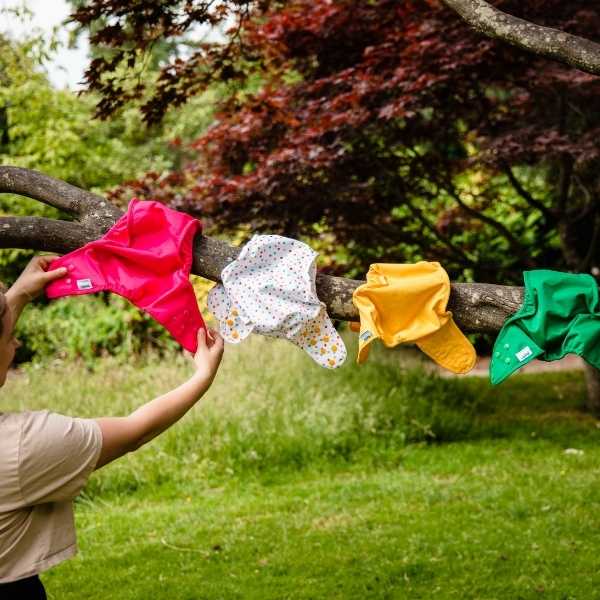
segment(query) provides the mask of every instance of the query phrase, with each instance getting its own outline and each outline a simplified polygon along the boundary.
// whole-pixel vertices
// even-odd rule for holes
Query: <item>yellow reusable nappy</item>
[[[450,282],[446,272],[439,263],[422,261],[415,264],[372,264],[367,275],[367,283],[360,286],[353,292],[353,301],[360,314],[360,326],[353,322],[350,327],[355,331],[360,330],[357,363],[366,362],[371,342],[378,337],[388,348],[403,343],[414,343],[426,354],[444,368],[456,373],[465,373],[472,369],[476,360],[476,354],[472,345],[453,321],[452,314],[446,308],[450,292]]]

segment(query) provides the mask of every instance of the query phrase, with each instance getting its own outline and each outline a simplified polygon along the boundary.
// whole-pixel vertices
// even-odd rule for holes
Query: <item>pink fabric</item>
[[[143,201],[132,199],[126,212],[104,236],[52,262],[50,270],[65,266],[70,272],[64,277],[49,284],[45,290],[48,298],[94,293],[105,290],[119,294],[148,313],[166,328],[185,349],[195,353],[197,346],[197,332],[200,327],[205,327],[189,277],[192,261],[193,236],[201,229],[201,223],[191,216],[171,209],[156,201]]]

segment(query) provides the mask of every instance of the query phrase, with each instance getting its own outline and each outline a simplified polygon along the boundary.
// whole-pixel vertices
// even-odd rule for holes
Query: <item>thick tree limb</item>
[[[80,223],[36,217],[0,217],[0,248],[22,248],[63,254],[71,251],[98,237],[98,230],[88,229]]]
[[[34,171],[0,167],[0,192],[15,193],[40,200],[76,214],[79,220],[73,222],[34,217],[0,217],[0,248],[12,247],[62,253],[69,252],[102,235],[109,226],[121,215],[121,211],[104,199]],[[506,317],[518,309],[522,301],[523,288],[474,283],[470,284],[453,284],[449,305],[459,326],[466,332],[498,332]],[[198,235],[194,243],[193,273],[214,281],[219,281],[222,269],[237,256],[240,250],[219,239]],[[352,293],[362,281],[318,274],[316,284],[318,296],[325,303],[332,318],[343,320],[358,320],[358,314],[352,302]]]
[[[448,309],[452,311],[457,324],[466,332],[489,333],[498,332],[506,318],[520,307],[523,299],[523,288],[518,287],[473,283],[453,283]],[[318,274],[316,284],[318,296],[327,306],[329,315],[335,319],[350,321],[358,320],[358,313],[352,302],[352,292],[365,281]],[[200,235],[195,240],[193,272],[210,280],[220,281],[220,273],[227,264],[236,258],[240,250],[220,240]]]
[[[81,223],[93,229],[108,229],[123,212],[115,207],[100,196],[36,171],[16,167],[0,166],[0,193],[14,193],[44,202],[78,218]]]
[[[499,39],[538,55],[550,58],[592,74],[600,75],[600,45],[587,39],[552,28],[538,25],[500,11],[483,0],[442,0],[446,5],[455,11],[468,23],[475,29],[493,38]]]

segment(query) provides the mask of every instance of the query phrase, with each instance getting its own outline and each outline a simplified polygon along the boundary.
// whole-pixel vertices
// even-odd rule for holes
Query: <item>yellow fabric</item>
[[[446,272],[439,263],[422,261],[415,264],[387,264],[379,263],[371,265],[367,277],[367,283],[358,287],[353,294],[353,301],[360,314],[359,348],[357,362],[362,363],[366,361],[371,343],[378,338],[389,348],[402,343],[416,343],[419,348],[444,368],[456,373],[465,373],[472,369],[476,360],[476,354],[472,345],[455,324],[450,313],[446,308],[450,292],[450,282]],[[357,324],[351,324],[351,328],[356,331]]]

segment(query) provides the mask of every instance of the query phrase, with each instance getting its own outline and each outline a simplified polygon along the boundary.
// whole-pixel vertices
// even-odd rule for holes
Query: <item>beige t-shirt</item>
[[[73,500],[81,491],[98,460],[102,445],[102,435],[99,425],[92,419],[71,418],[47,411],[29,411],[18,413],[0,413],[0,584],[37,574],[73,556],[77,552],[73,507]]]

